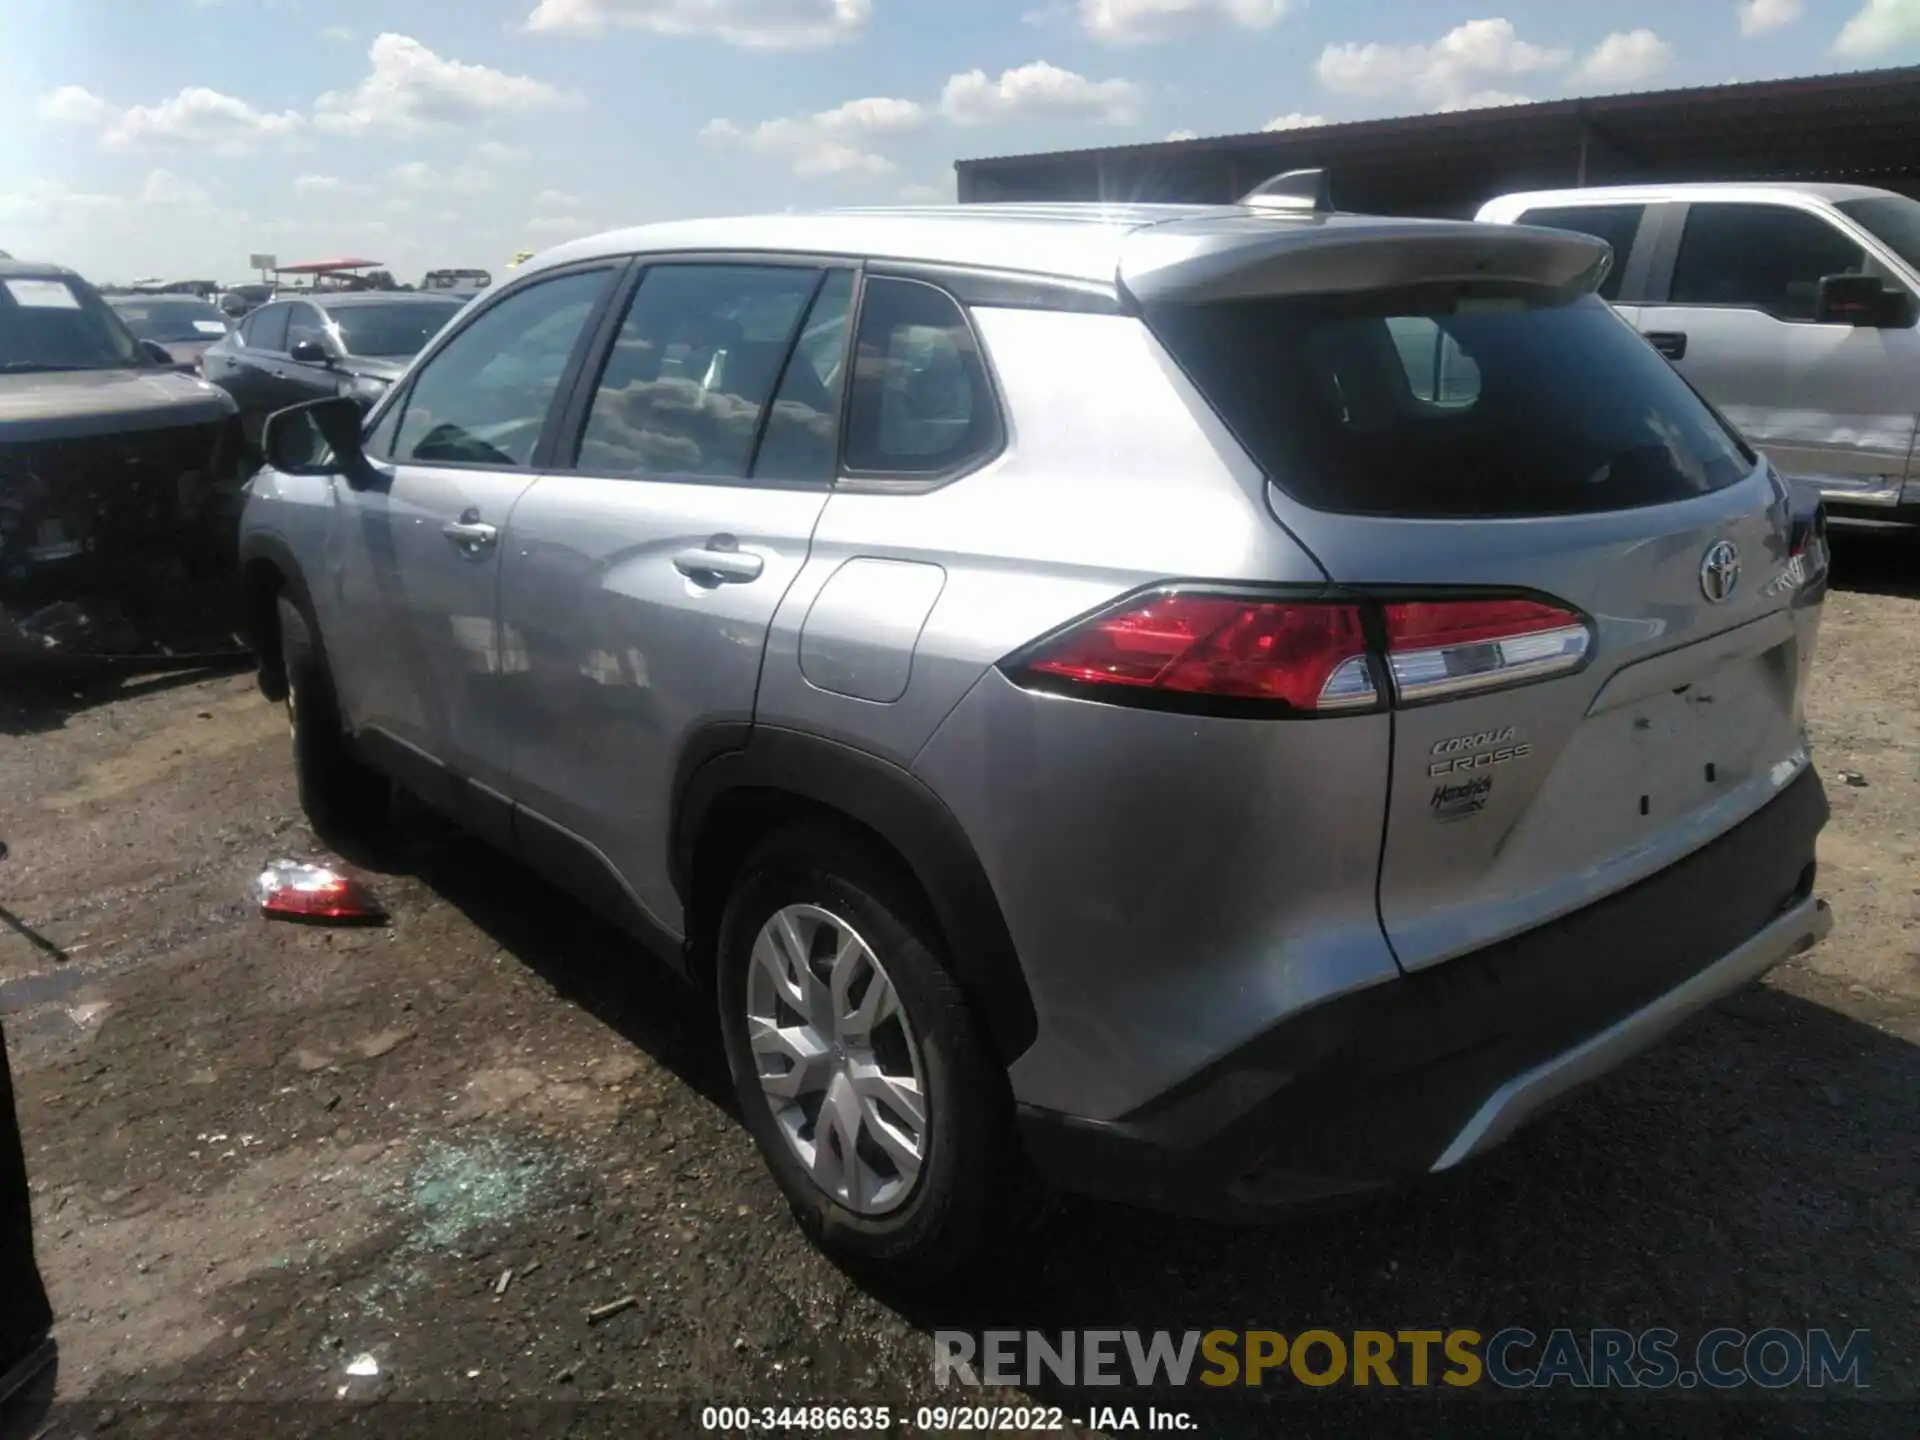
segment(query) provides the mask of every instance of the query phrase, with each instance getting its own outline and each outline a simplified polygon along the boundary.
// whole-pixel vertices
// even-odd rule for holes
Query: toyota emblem
[[[1712,604],[1724,604],[1733,596],[1740,574],[1740,561],[1737,547],[1730,541],[1722,540],[1714,543],[1706,550],[1701,563],[1699,575],[1700,587],[1706,599]]]

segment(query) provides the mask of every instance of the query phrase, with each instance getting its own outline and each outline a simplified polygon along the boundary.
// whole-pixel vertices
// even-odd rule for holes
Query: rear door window
[[[796,340],[779,387],[765,420],[762,439],[753,463],[754,478],[772,481],[831,482],[836,470],[838,402],[846,359],[847,326],[853,290],[853,272],[840,269],[827,275]]]
[[[762,418],[801,323],[822,278],[817,268],[732,265],[659,265],[647,271],[605,363],[580,442],[578,468],[593,473],[620,475],[677,475],[723,479],[745,478]]]
[[[295,345],[304,340],[311,341],[329,349],[333,348],[332,342],[320,313],[312,305],[302,303],[289,306],[289,318],[284,348],[290,352]]]
[[[1592,236],[1608,243],[1613,251],[1613,264],[1598,291],[1602,298],[1611,301],[1618,298],[1634,243],[1647,208],[1642,204],[1542,208],[1526,211],[1517,218],[1518,224],[1563,230]]]
[[[854,377],[848,405],[845,463],[851,473],[910,477],[949,474],[983,460],[1000,448],[1001,430],[997,404],[970,327],[957,302],[943,290],[923,282],[892,277],[872,277],[867,283],[859,320]]]
[[[1812,322],[1816,316],[1819,281],[1829,275],[1865,273],[1865,248],[1820,215],[1780,205],[1696,202],[1689,209],[1671,283],[1670,304],[1759,309],[1782,320]]]
[[[280,353],[288,350],[288,331],[291,305],[273,305],[260,309],[247,319],[243,327],[243,338],[248,348]]]
[[[1152,307],[1147,321],[1272,480],[1302,503],[1333,512],[1411,517],[1532,516],[1590,513],[1674,502],[1730,486],[1749,474],[1756,458],[1699,400],[1675,371],[1604,303],[1590,294],[1551,302],[1510,295],[1437,294],[1427,291]]]

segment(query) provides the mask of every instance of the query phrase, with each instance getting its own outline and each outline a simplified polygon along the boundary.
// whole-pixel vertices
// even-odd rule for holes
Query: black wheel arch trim
[[[1004,1063],[1010,1064],[1030,1047],[1037,1035],[1037,1018],[1028,986],[992,884],[957,818],[935,792],[898,765],[855,748],[811,734],[768,725],[716,724],[696,733],[684,748],[676,777],[669,852],[670,879],[692,919],[695,852],[705,821],[728,794],[743,790],[775,791],[841,813],[881,837],[905,862],[925,894],[943,934],[954,975],[978,1010]]]
[[[238,554],[237,581],[242,636],[257,658],[261,687],[270,700],[284,699],[284,677],[280,672],[279,635],[262,633],[263,617],[253,609],[250,572],[257,563],[269,563],[278,572],[282,588],[313,624],[317,622],[317,611],[303,572],[286,541],[272,532],[257,532],[243,537]]]

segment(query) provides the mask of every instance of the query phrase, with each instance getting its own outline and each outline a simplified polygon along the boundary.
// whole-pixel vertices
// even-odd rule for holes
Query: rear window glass
[[[1147,316],[1155,331],[1275,483],[1306,505],[1345,513],[1418,517],[1520,516],[1587,513],[1669,503],[1731,486],[1750,472],[1756,458],[1701,402],[1675,370],[1596,297],[1546,303],[1511,297],[1436,297],[1429,292],[1158,307]]]
[[[418,353],[463,307],[458,302],[418,301],[389,304],[340,305],[328,312],[348,352],[356,356],[407,359]]]

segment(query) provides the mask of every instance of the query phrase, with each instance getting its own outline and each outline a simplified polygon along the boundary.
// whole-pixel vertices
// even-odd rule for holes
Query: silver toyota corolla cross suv
[[[264,689],[289,703],[302,798],[321,829],[376,823],[396,781],[596,907],[713,1000],[746,1123],[803,1225],[843,1261],[927,1282],[996,1244],[1041,1180],[1150,1206],[1223,1217],[1262,1215],[1452,1167],[1497,1143],[1528,1116],[1828,931],[1813,860],[1827,805],[1807,753],[1801,710],[1826,582],[1822,547],[1775,474],[1595,292],[1610,260],[1604,243],[1558,230],[1346,216],[1263,201],[1228,207],[1062,205],[847,212],[659,224],[559,246],[471,303],[367,416],[334,399],[279,413],[245,511],[242,558]]]

